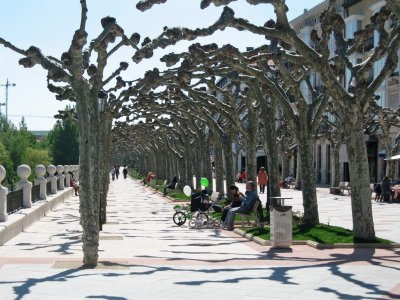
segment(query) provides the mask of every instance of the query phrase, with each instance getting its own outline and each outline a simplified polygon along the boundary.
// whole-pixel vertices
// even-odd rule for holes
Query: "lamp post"
[[[7,80],[5,84],[1,84],[0,86],[4,86],[5,88],[5,98],[6,114],[6,121],[8,121],[8,89],[11,85],[13,87],[17,85],[14,83],[10,83],[7,78]],[[4,105],[3,103],[2,105]]]

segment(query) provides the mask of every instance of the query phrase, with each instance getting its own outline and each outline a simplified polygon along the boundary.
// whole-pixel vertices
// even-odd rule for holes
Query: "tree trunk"
[[[296,165],[296,186],[295,184],[296,189],[302,189],[302,168],[300,156],[300,152],[296,150],[294,156],[295,160],[294,164]],[[314,156],[311,156],[312,160],[313,160]],[[314,186],[315,182],[315,180],[313,183]],[[314,151],[310,152],[313,153],[313,152]],[[314,170],[313,171],[314,173]]]
[[[262,114],[264,118],[265,134],[265,150],[267,158],[268,187],[267,190],[268,193],[267,198],[267,202],[269,206],[269,197],[275,197],[281,195],[280,188],[280,180],[279,167],[278,150],[276,133],[275,129],[276,127],[275,120],[276,106],[276,102],[272,99],[270,99],[269,106],[264,108]]]
[[[100,159],[101,171],[101,180],[100,203],[100,219],[101,221],[100,226],[100,230],[102,230],[102,224],[105,224],[107,221],[107,213],[106,215],[107,207],[107,196],[109,187],[110,179],[109,173],[110,159],[111,138],[112,120],[112,116],[107,114],[106,115],[102,114],[102,119],[100,123],[101,127],[100,139],[101,143],[100,142],[101,155],[102,159]]]
[[[369,181],[369,171],[367,155],[367,151],[362,122],[357,119],[355,120],[348,120],[344,123],[349,126],[347,131],[349,136],[347,146],[348,150],[349,166],[351,185],[352,217],[353,215],[353,230],[355,239],[367,241],[371,241],[375,240],[375,235],[371,201],[371,193]]]
[[[175,158],[174,154],[171,154],[170,157],[173,175],[177,176],[177,178],[178,180],[180,176],[179,172],[178,161],[176,157]]]
[[[95,166],[93,164],[91,153],[94,149],[93,141],[91,137],[90,115],[88,103],[86,102],[82,91],[81,100],[76,102],[77,114],[79,119],[80,141],[80,145],[79,149],[80,153],[80,159],[79,163],[80,167],[80,177],[80,193],[79,197],[80,203],[80,209],[81,217],[80,221],[83,231],[82,235],[83,263],[84,267],[93,267],[97,265],[98,259],[99,234],[98,217],[98,211],[99,207],[94,198],[93,191],[93,179],[95,174],[99,172],[99,170],[94,170]]]
[[[216,191],[220,194],[218,195],[223,195],[224,193],[224,171],[223,164],[222,159],[223,161],[222,147],[220,141],[216,141],[215,144],[215,161],[214,159],[215,164],[216,184]]]
[[[290,155],[284,150],[286,149],[282,149],[282,164],[281,169],[282,167],[281,174],[281,179],[283,179],[287,177],[289,175],[290,171],[290,165],[289,161],[290,159]],[[296,176],[296,174],[294,174],[292,175]]]
[[[230,133],[225,133],[224,136],[223,140],[224,152],[225,170],[226,168],[225,176],[226,180],[225,181],[225,189],[228,194],[229,188],[230,186],[235,184],[235,180],[234,165],[233,155],[232,148],[232,139]]]
[[[192,145],[188,144],[190,143],[188,141],[185,146],[185,156],[186,168],[185,181],[185,185],[189,185],[192,189],[194,189],[193,182],[193,175],[192,154],[191,149]]]
[[[306,225],[313,226],[319,224],[318,208],[314,174],[313,145],[314,140],[306,134],[301,134],[301,143],[298,144],[298,147],[300,156],[302,188],[303,203],[304,211],[304,221]]]
[[[179,170],[179,175],[178,180],[179,186],[183,188],[186,184],[186,171],[185,160],[181,158],[177,158],[176,161],[177,161],[177,165]]]
[[[340,172],[339,174],[340,166],[340,146],[342,145],[331,145],[332,156],[331,156],[333,161],[332,163],[332,167],[333,175],[331,179],[331,186],[334,187],[338,187],[340,182]]]
[[[247,139],[246,142],[246,163],[247,181],[251,181],[255,182],[256,185],[257,183],[256,173],[257,175],[256,163],[257,142],[257,140],[255,139]]]
[[[195,156],[194,163],[194,171],[196,179],[196,189],[199,189],[201,183],[200,183],[202,175],[202,165],[201,152],[200,145],[196,144],[194,148],[194,158]]]
[[[214,187],[213,181],[213,177],[211,164],[209,151],[212,146],[211,144],[210,146],[210,134],[203,148],[202,146],[203,171],[203,176],[209,179],[209,187],[212,192]]]

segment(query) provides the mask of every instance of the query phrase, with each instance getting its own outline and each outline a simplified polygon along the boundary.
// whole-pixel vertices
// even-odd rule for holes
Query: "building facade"
[[[346,39],[352,39],[357,31],[365,28],[370,22],[370,18],[385,4],[385,0],[337,0],[337,11],[342,14],[345,22],[345,35]],[[381,180],[385,174],[386,170],[386,151],[380,135],[381,131],[376,131],[365,135],[369,165],[370,179],[371,182],[377,182]],[[291,21],[292,26],[300,37],[311,47],[314,47],[310,37],[312,30],[316,30],[320,35],[321,31],[320,16],[321,12],[327,8],[328,4],[327,0],[309,10],[304,10],[303,14]],[[331,146],[327,139],[321,139],[316,142],[314,159],[315,165],[315,177],[317,183],[326,184],[331,184],[332,174]],[[400,103],[399,64],[396,70],[383,83],[375,93],[378,105],[393,109],[398,109]],[[366,41],[361,52],[356,52],[349,57],[350,61],[354,64],[360,63],[371,54],[371,52],[377,44],[378,38],[376,30]],[[349,174],[347,153],[345,143],[340,150],[340,181],[349,181]],[[386,59],[384,58],[374,63],[373,71],[370,75],[372,81],[379,73],[382,69]],[[316,90],[322,85],[318,74],[314,72],[311,76],[311,80]],[[391,143],[394,145],[394,139],[400,133],[398,128],[392,127],[390,134]],[[350,72],[347,68],[343,84],[347,87],[350,83]],[[335,50],[335,44],[332,36],[329,43],[330,52],[333,54]],[[397,160],[395,168],[395,178],[399,178],[400,161]],[[311,95],[308,95],[309,91],[305,85],[302,90],[306,99],[311,99]],[[390,28],[390,20],[384,25]]]

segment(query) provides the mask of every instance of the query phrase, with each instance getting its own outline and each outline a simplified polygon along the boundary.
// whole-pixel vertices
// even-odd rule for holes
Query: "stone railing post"
[[[57,192],[57,179],[54,175],[56,171],[56,167],[54,165],[50,165],[47,167],[47,171],[49,174],[47,180],[51,182],[51,194],[56,194]]]
[[[8,220],[7,207],[7,198],[8,190],[7,188],[2,186],[1,183],[4,179],[6,175],[6,173],[5,169],[1,164],[0,167],[0,222],[4,222]]]
[[[67,172],[72,171],[71,168],[72,170],[71,166],[67,165],[65,165],[64,168],[65,184],[66,187],[70,187],[70,177],[71,175]]]
[[[31,172],[31,168],[27,165],[24,164],[19,166],[17,170],[17,174],[20,178],[20,180],[16,185],[16,189],[23,189],[23,206],[24,208],[28,208],[32,207],[32,196],[31,198],[32,190],[32,183],[28,181],[28,177],[30,176]]]
[[[36,177],[34,181],[35,186],[36,185],[40,185],[40,199],[43,200],[47,199],[47,193],[46,195],[47,185],[47,181],[44,177],[44,176],[46,172],[46,168],[42,165],[38,165],[35,167],[35,171]]]
[[[64,190],[64,180],[65,176],[62,174],[64,169],[64,166],[60,165],[59,164],[56,168],[58,174],[57,177],[59,179],[60,187],[59,185],[60,190]]]

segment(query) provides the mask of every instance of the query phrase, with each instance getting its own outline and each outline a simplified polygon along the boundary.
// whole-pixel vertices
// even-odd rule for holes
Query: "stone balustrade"
[[[48,194],[57,194],[57,180],[59,180],[59,190],[63,190],[67,187],[70,187],[71,176],[73,176],[74,180],[78,182],[79,174],[79,166],[75,165],[71,165],[65,166],[59,165],[56,167],[50,164],[47,168],[42,165],[35,166],[35,173],[36,177],[34,180],[34,185],[40,185],[40,192],[39,196],[40,200],[46,200]],[[23,164],[17,168],[17,174],[20,178],[20,181],[15,184],[16,190],[22,189],[22,208],[28,208],[32,207],[32,183],[28,181],[28,178],[31,174],[31,168],[27,165]],[[6,171],[4,167],[0,165],[0,222],[5,222],[8,220],[7,201],[8,189],[1,184],[6,176]],[[47,182],[51,182],[51,191],[47,192]],[[49,176],[45,179],[46,170]],[[57,170],[57,176],[54,175]]]

